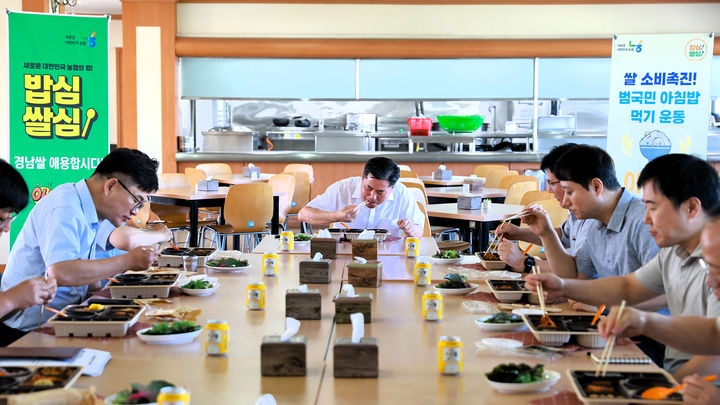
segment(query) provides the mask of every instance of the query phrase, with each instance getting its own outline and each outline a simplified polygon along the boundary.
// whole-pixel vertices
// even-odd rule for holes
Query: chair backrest
[[[164,204],[150,204],[152,212],[153,212],[161,219],[167,222],[169,227],[173,225],[170,223],[179,223],[187,221],[188,219],[189,208],[187,207],[166,205]]]
[[[228,190],[224,207],[224,216],[227,223],[233,225],[233,233],[246,233],[261,232],[265,230],[265,225],[272,219],[273,203],[273,190],[270,184],[262,182],[257,182],[253,183],[241,184],[231,186]]]
[[[191,183],[187,175],[180,173],[160,173],[158,176],[158,189],[177,188],[186,188],[191,187]]]
[[[286,174],[276,174],[271,177],[268,182],[271,185],[273,192],[284,192],[285,194],[279,197],[279,221],[283,223],[291,207],[291,202],[294,195],[296,180],[293,175],[285,173]]]
[[[308,174],[305,172],[287,172],[283,174],[292,175],[295,179],[295,186],[288,214],[297,214],[310,200],[311,187]]]
[[[283,173],[296,172],[303,172],[307,174],[309,179],[309,183],[312,184],[314,181],[314,174],[313,167],[308,164],[287,164],[283,170]]]
[[[503,177],[501,180],[498,188],[504,189],[508,189],[513,184],[520,182],[526,182],[528,181],[535,182],[538,186],[535,190],[539,190],[539,181],[537,177],[524,175],[514,175],[512,176]]]
[[[408,191],[414,196],[415,200],[423,205],[427,205],[428,203],[426,199],[426,197],[422,190],[418,188],[408,188]]]
[[[487,177],[488,174],[494,171],[505,171],[509,169],[506,165],[494,164],[480,164],[475,167],[473,173],[479,177]]]
[[[422,182],[418,183],[412,182],[403,182],[403,184],[411,193],[415,194],[418,201],[422,200],[423,204],[427,205],[428,201],[425,188]]]
[[[417,178],[411,178],[407,177],[405,178],[401,177],[398,181],[403,183],[403,184],[407,186],[409,182],[410,183],[418,184],[424,187],[424,185],[423,181]]]
[[[189,181],[191,186],[194,187],[197,185],[199,180],[204,180],[207,176],[207,174],[202,170],[194,168],[186,168],[185,170],[185,174]]]
[[[527,191],[522,197],[520,204],[523,205],[527,205],[532,202],[543,200],[552,199],[555,197],[551,192],[542,190],[535,190],[533,191]]]
[[[431,231],[428,214],[427,215],[426,207],[418,201],[417,203],[419,207],[420,211],[421,210],[425,217],[425,222],[422,237],[430,237],[432,236]]]
[[[494,171],[486,175],[486,179],[485,186],[487,188],[499,188],[500,182],[503,178],[509,176],[514,175],[518,175],[517,171],[503,170],[498,171]]]
[[[197,164],[196,168],[205,172],[206,176],[216,177],[231,176],[233,172],[229,164],[223,163],[207,163],[203,164]]]
[[[411,166],[405,165],[398,165],[398,166],[401,171],[405,170],[403,171],[411,171],[413,170],[409,167]]]
[[[505,204],[520,204],[523,196],[526,192],[531,191],[537,190],[538,187],[537,184],[531,181],[525,182],[520,182],[512,184],[508,189],[508,191],[504,201]]]
[[[400,170],[400,178],[413,178],[417,179],[419,178],[417,174],[411,171]]]
[[[549,215],[553,228],[559,227],[568,217],[569,213],[567,209],[562,208],[557,200],[554,197],[549,199],[535,201],[529,204],[535,204],[541,206]],[[535,245],[528,252],[529,255],[534,256],[538,256],[545,259],[545,255],[542,251],[542,248]],[[528,243],[520,241],[522,242],[518,242],[518,247],[523,251],[528,247]],[[528,227],[524,224],[521,224],[520,227]]]

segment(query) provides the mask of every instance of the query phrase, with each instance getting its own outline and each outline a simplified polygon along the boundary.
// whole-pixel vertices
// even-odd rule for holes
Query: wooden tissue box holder
[[[370,337],[362,337],[359,343],[352,343],[351,339],[346,337],[336,337],[333,350],[334,378],[378,378],[378,339]]]
[[[311,260],[302,260],[299,264],[299,284],[329,284],[331,281],[331,268],[330,270],[331,259],[326,259],[324,258],[318,261]]]
[[[272,335],[268,336],[264,336],[261,346],[261,376],[306,376],[306,352],[307,340],[305,336],[301,335],[292,336],[287,342],[282,342],[279,335]]]
[[[256,166],[254,167],[250,167],[244,166],[243,169],[243,176],[246,177],[251,177],[253,172],[255,173],[259,180],[260,174],[260,167]]]
[[[317,320],[321,319],[321,301],[322,297],[319,289],[310,289],[305,293],[301,292],[297,289],[288,289],[285,296],[286,306],[286,317],[291,317],[300,320]]]
[[[337,255],[337,240],[333,238],[317,238],[313,237],[310,242],[310,256],[312,257],[318,252],[322,253],[324,259],[335,259]]]
[[[375,260],[367,263],[352,262],[347,265],[348,275],[348,283],[356,287],[371,287],[373,288],[380,287],[382,283],[382,263]]]
[[[334,299],[335,303],[335,322],[339,324],[342,323],[347,324],[351,323],[350,314],[359,312],[363,314],[364,318],[364,323],[371,323],[371,305],[373,298],[372,293],[359,293],[354,297],[349,297],[341,295],[337,295]]]
[[[452,170],[444,170],[436,169],[433,173],[433,179],[438,180],[448,180],[452,179]]]
[[[482,204],[483,198],[480,196],[466,196],[460,195],[457,199],[457,205],[458,209],[473,210],[482,209]]]
[[[364,239],[354,239],[351,243],[353,257],[361,257],[367,260],[377,260],[377,240],[373,239],[368,240]]]

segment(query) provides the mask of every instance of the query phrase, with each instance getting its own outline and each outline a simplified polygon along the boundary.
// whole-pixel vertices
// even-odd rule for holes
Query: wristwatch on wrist
[[[527,255],[524,261],[524,273],[531,273],[532,271],[533,265],[534,267],[536,263],[534,257]]]

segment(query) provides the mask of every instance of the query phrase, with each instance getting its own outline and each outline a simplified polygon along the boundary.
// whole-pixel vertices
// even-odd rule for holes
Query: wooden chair
[[[405,170],[406,171],[411,171],[413,170],[409,167],[411,166],[405,165],[398,165],[398,166],[401,171]]]
[[[500,188],[500,181],[505,177],[514,175],[518,175],[517,171],[503,170],[498,171],[493,171],[486,176],[485,188]]]
[[[207,179],[207,174],[202,170],[194,168],[185,168],[185,175],[189,182],[191,187],[195,187],[198,183],[199,180]]]
[[[479,177],[483,177],[487,178],[490,173],[494,171],[505,171],[509,169],[506,165],[494,164],[480,164],[475,167],[473,173],[474,174]]]
[[[192,186],[191,182],[186,174],[178,173],[160,173],[158,176],[158,189],[179,188],[187,188]]]
[[[428,203],[428,199],[426,193],[426,191],[424,185],[421,181],[418,181],[418,183],[414,182],[402,182],[403,184],[409,191],[414,193],[413,189],[414,190],[419,190],[419,191],[422,195],[422,200],[425,205],[429,204]],[[417,200],[420,201],[420,199]]]
[[[504,201],[505,204],[520,204],[523,196],[530,191],[534,191],[538,189],[538,185],[534,182],[530,181],[524,182],[518,182],[511,185],[508,189],[508,191]]]
[[[427,213],[426,206],[424,205],[419,201],[417,201],[418,206],[424,215],[425,219],[425,223],[424,225],[422,237],[431,237],[431,230],[429,222],[429,218]]]
[[[214,177],[227,177],[232,176],[232,170],[229,164],[223,163],[207,163],[203,164],[197,164],[196,169],[202,170],[207,176]]]
[[[271,185],[273,192],[284,192],[285,194],[279,197],[279,222],[283,224],[286,222],[286,217],[291,208],[291,202],[295,191],[296,179],[293,175],[286,173],[282,174],[276,174],[271,177],[268,182]]]
[[[419,179],[418,175],[415,173],[411,171],[400,170],[400,178],[412,178]]]
[[[312,166],[308,164],[287,164],[283,170],[283,173],[298,172],[303,172],[307,174],[309,179],[310,184],[314,183],[314,171]]]
[[[149,203],[145,203],[135,215],[132,215],[130,220],[125,222],[130,226],[138,228],[143,229],[147,227],[147,223],[149,219],[151,210]]]
[[[535,201],[531,203],[541,206],[549,215],[553,228],[559,227],[563,222],[567,220],[569,214],[568,210],[563,208],[557,200],[554,197],[549,199]],[[542,248],[538,246],[533,246],[528,252],[529,255],[545,258],[545,254],[542,252]],[[528,247],[528,243],[520,241],[517,246],[523,251]],[[520,227],[528,227],[524,224],[521,224]]]
[[[554,195],[551,192],[542,190],[537,190],[533,191],[529,191],[524,194],[521,199],[520,204],[525,206],[533,202],[543,200],[553,199]]]
[[[211,247],[217,243],[218,248],[225,249],[227,237],[238,235],[243,237],[242,246],[240,250],[245,251],[245,246],[249,247],[246,251],[250,252],[260,242],[260,236],[269,233],[266,229],[266,224],[271,221],[273,208],[273,189],[269,183],[256,182],[252,183],[234,185],[229,188],[224,205],[224,215],[226,224],[220,225],[210,225],[205,228],[214,231],[214,242]]]
[[[407,186],[409,182],[410,183],[418,184],[424,187],[424,185],[423,181],[418,178],[402,177],[397,180]]]
[[[498,188],[504,189],[508,189],[512,185],[519,182],[529,182],[527,181],[533,182],[537,184],[536,190],[540,189],[539,185],[539,181],[537,177],[532,176],[520,175],[514,175],[512,176],[507,176],[502,178]]]
[[[290,205],[290,208],[283,223],[283,227],[287,229],[287,222],[290,217],[297,217],[299,212],[310,200],[311,186],[307,172],[286,172],[283,174],[292,175],[295,179],[295,186],[294,191]],[[301,231],[307,233],[312,233],[312,225],[302,222],[300,224]]]

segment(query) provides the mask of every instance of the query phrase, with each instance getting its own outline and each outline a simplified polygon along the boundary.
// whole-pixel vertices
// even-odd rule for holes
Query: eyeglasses
[[[132,210],[140,210],[146,202],[140,198],[139,198],[134,194],[125,186],[121,180],[116,178],[116,179],[121,186],[127,191],[136,203],[133,207]]]
[[[553,186],[559,183],[561,181],[557,180],[559,181],[550,181],[549,179],[547,180],[546,181],[549,186]]]
[[[4,227],[9,224],[14,220],[17,218],[18,214],[17,212],[13,213],[12,212],[11,216],[1,219],[0,220],[0,228]]]

